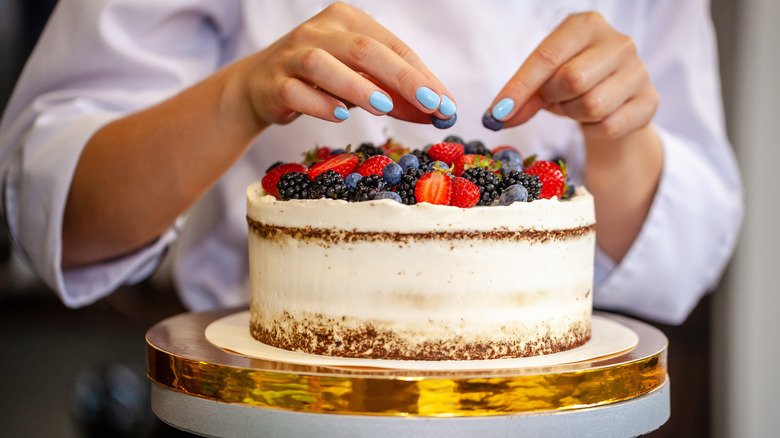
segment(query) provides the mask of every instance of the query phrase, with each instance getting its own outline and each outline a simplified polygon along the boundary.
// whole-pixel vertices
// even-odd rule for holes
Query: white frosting
[[[299,318],[321,315],[346,324],[370,321],[375,327],[395,330],[419,341],[430,339],[450,339],[456,335],[469,339],[499,339],[507,334],[508,328],[536,333],[543,327],[551,332],[568,327],[572,321],[590,322],[595,234],[591,231],[560,239],[530,240],[484,238],[385,240],[378,241],[330,242],[294,239],[288,236],[265,239],[250,230],[249,237],[252,321],[268,321],[286,314]],[[595,220],[592,196],[581,187],[570,201],[545,200],[501,206],[462,208],[424,204],[410,206],[387,200],[352,203],[331,200],[279,201],[263,192],[259,183],[248,187],[248,218],[259,223],[281,227],[351,231],[414,233],[473,231],[540,231],[576,229],[593,225]]]

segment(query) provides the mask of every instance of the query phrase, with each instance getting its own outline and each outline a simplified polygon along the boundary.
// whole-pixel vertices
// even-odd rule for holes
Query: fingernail
[[[345,120],[349,118],[350,114],[348,110],[347,109],[343,107],[337,106],[334,111],[334,115],[337,119],[341,120]]]
[[[456,106],[454,102],[446,95],[442,95],[441,101],[441,105],[439,107],[439,111],[445,116],[450,116],[456,113]]]
[[[393,104],[390,98],[384,94],[378,91],[374,91],[370,96],[370,104],[377,110],[383,112],[390,112],[393,108]]]
[[[416,95],[417,100],[425,107],[432,110],[438,108],[441,101],[439,95],[432,90],[426,87],[422,87],[417,90]]]
[[[492,115],[495,119],[500,120],[506,117],[511,111],[514,107],[514,101],[509,98],[503,98],[493,107],[492,111]]]

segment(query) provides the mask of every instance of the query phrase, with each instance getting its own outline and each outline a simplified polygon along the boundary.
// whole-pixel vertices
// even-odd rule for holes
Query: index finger
[[[582,51],[591,44],[596,34],[596,27],[587,22],[583,23],[581,16],[570,16],[557,28],[544,39],[529,56],[514,75],[497,95],[491,105],[492,116],[497,120],[511,120],[537,92],[555,73],[559,68]],[[533,115],[526,114],[530,111],[522,111],[525,121]],[[534,104],[534,113],[544,105]]]

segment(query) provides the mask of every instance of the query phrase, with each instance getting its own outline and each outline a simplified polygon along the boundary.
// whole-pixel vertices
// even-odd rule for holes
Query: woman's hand
[[[542,108],[573,119],[579,123],[586,138],[617,139],[648,125],[657,110],[659,98],[646,69],[639,57],[633,40],[612,28],[599,13],[586,12],[570,16],[537,47],[496,97],[491,107],[492,116],[509,127],[525,123]]]
[[[411,122],[430,123],[430,113],[446,119],[455,113],[455,104],[446,89],[407,45],[364,12],[343,3],[336,3],[296,28],[269,47],[231,66],[238,75],[238,83],[232,95],[239,105],[250,111],[260,126],[276,123],[284,124],[303,114],[338,123],[349,117],[348,107],[357,106],[375,115],[387,114]]]

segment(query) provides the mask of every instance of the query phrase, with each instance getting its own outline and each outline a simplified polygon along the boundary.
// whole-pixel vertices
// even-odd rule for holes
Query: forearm
[[[254,138],[266,125],[255,119],[242,102],[241,83],[235,79],[232,68],[226,68],[200,83],[153,107],[112,122],[98,131],[87,143],[77,166],[67,200],[63,222],[63,245],[62,264],[64,268],[116,257],[139,248],[155,239],[211,187],[226,170],[242,156]]]
[[[620,261],[628,251],[636,238],[647,216],[659,182],[663,165],[663,152],[661,142],[651,123],[621,138],[612,140],[585,137],[586,151],[585,177],[586,185],[594,196],[597,221],[597,241],[602,250],[616,261]]]

